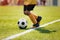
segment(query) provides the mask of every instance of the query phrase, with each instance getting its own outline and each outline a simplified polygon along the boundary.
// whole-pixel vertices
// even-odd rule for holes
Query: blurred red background
[[[1,0],[0,3],[0,5],[8,5],[9,4],[8,0],[4,0]],[[18,0],[17,3],[17,5],[22,5],[23,4],[23,0]],[[10,1],[12,2],[13,0],[9,0]],[[15,1],[17,0],[14,0]]]

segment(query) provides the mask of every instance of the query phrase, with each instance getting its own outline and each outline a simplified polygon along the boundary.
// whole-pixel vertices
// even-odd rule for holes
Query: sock
[[[38,23],[37,22],[37,21],[33,14],[29,13],[31,14],[28,15],[31,20],[33,23],[34,24]]]
[[[36,20],[38,17],[38,16],[34,14],[32,14],[35,18]]]
[[[38,16],[34,14],[31,14],[34,16],[38,23],[39,24],[41,19],[43,18],[40,16]]]

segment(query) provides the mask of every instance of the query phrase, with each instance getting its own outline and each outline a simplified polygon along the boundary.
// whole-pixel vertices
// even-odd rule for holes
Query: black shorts
[[[34,10],[32,9],[36,6],[34,5],[26,5],[28,6],[24,5],[24,11],[28,10],[29,11]]]

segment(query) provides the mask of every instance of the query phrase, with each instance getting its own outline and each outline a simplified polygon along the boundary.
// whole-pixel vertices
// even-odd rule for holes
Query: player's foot
[[[39,27],[39,24],[37,23],[32,25],[35,27]]]
[[[33,28],[32,26],[31,29],[34,28],[40,27],[39,26],[38,22],[37,24],[33,24]]]
[[[43,18],[40,16],[38,16],[37,21],[38,25],[41,20]]]

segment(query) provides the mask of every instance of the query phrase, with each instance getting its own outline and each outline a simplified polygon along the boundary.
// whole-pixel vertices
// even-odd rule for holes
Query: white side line
[[[23,32],[10,36],[2,40],[10,40],[15,38],[19,36],[19,37],[23,35],[32,31],[38,28],[48,26],[46,25],[52,24],[56,22],[59,22],[60,20],[60,19],[56,20],[53,20],[55,21],[49,22],[47,23],[42,25],[39,27],[32,29],[27,30]]]

